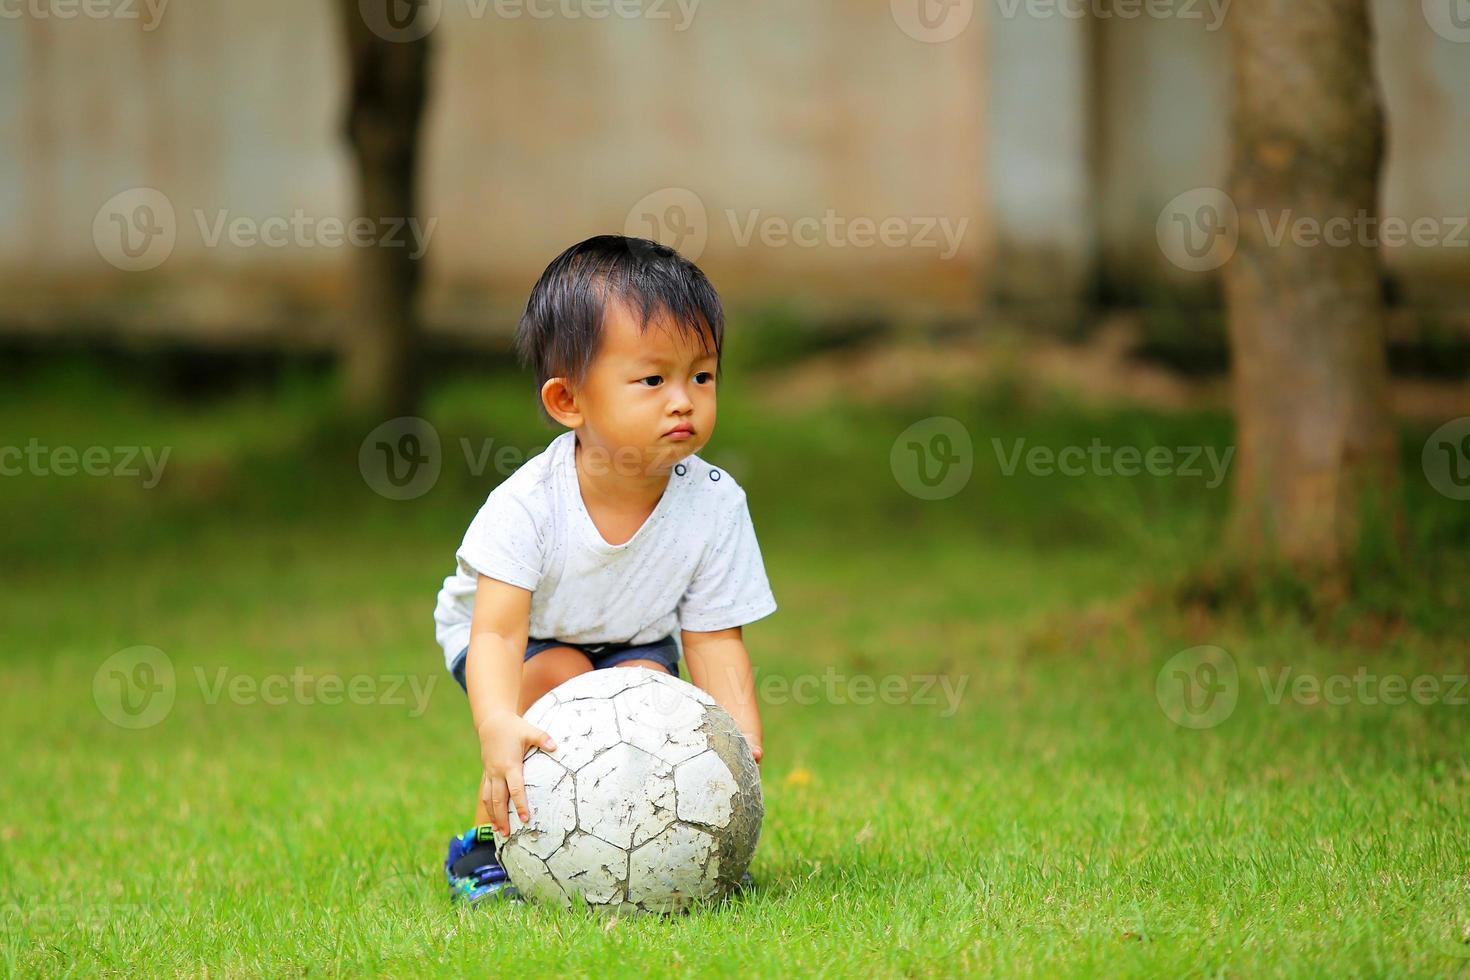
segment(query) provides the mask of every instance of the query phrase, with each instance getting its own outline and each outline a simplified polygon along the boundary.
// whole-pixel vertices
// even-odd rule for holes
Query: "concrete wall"
[[[437,328],[474,332],[512,317],[536,273],[565,244],[603,230],[653,234],[694,253],[735,303],[790,299],[846,310],[970,310],[983,292],[1048,301],[1081,291],[1099,260],[1111,275],[1145,285],[1179,279],[1153,238],[1160,209],[1179,192],[1225,181],[1228,96],[1226,35],[1201,18],[1076,19],[1057,11],[1081,0],[808,0],[436,0],[435,67],[424,145],[423,204],[429,248],[426,308]],[[0,324],[46,328],[79,318],[123,321],[133,330],[241,331],[320,340],[346,289],[347,249],[323,241],[319,221],[353,215],[351,167],[339,136],[343,68],[331,1],[121,0],[30,0],[0,4]],[[1470,45],[1432,31],[1420,3],[1377,0],[1380,70],[1391,117],[1385,212],[1407,218],[1470,216]],[[104,202],[140,186],[159,190],[173,213],[174,241],[165,261],[145,271],[122,271],[107,257],[108,220],[132,220],[138,201],[124,196],[127,215],[108,216]],[[1407,247],[1389,252],[1390,265],[1426,296],[1440,285],[1461,286],[1470,249]],[[309,227],[280,246],[210,238],[221,220],[254,226],[295,217]],[[587,16],[616,8],[639,16]],[[107,16],[79,15],[84,1]]]
[[[511,313],[554,253],[584,236],[605,231],[655,232],[689,250],[736,301],[805,296],[858,307],[909,302],[962,305],[973,301],[986,239],[982,137],[985,114],[984,56],[979,19],[942,44],[911,36],[885,0],[791,3],[763,0],[628,0],[642,16],[592,18],[609,0],[442,0],[431,38],[436,47],[422,189],[430,318],[471,331],[486,317]],[[44,321],[81,304],[110,305],[142,330],[167,320],[227,328],[232,320],[266,323],[341,297],[348,251],[287,231],[283,246],[210,240],[220,219],[255,224],[352,216],[350,164],[338,135],[343,70],[332,3],[273,0],[247,5],[215,0],[169,3],[153,26],[139,20],[36,17],[0,21],[0,135],[13,150],[0,160],[0,318]],[[175,239],[166,260],[150,270],[119,271],[94,241],[94,218],[112,196],[140,186],[161,191],[174,215]],[[131,222],[138,200],[128,197],[118,221]],[[554,15],[533,18],[523,1]]]
[[[1202,186],[1226,187],[1228,164],[1229,69],[1226,31],[1209,31],[1201,22],[1143,18],[1100,21],[1099,108],[1102,115],[1096,177],[1099,203],[1099,238],[1109,273],[1146,289],[1149,282],[1189,283],[1191,275],[1168,263],[1155,241],[1155,223],[1164,206],[1177,195]],[[1435,244],[1384,248],[1384,261],[1403,281],[1411,297],[1431,301],[1470,290],[1470,227],[1454,235],[1460,220],[1470,221],[1470,42],[1455,42],[1432,30],[1418,1],[1374,0],[1379,79],[1387,109],[1389,145],[1383,184],[1382,214],[1408,220],[1434,218],[1446,240]],[[996,131],[993,139],[1003,143],[1006,134]]]
[[[988,7],[987,67],[992,80],[988,110],[989,197],[994,213],[995,247],[991,257],[987,287],[1003,300],[1029,305],[1055,300],[1072,305],[1090,273],[1096,244],[1096,209],[1093,152],[1093,80],[1091,76],[1093,25],[1086,19],[1028,15],[1024,5],[1017,5],[1012,16],[997,2]]]

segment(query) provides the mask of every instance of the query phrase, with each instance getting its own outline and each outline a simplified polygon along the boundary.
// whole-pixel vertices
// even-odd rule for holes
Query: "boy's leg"
[[[518,895],[505,870],[500,864],[490,831],[488,807],[477,792],[475,827],[451,839],[445,867],[452,898],[472,902],[495,897],[515,899]],[[523,662],[518,713],[522,714],[541,696],[564,681],[593,669],[590,660],[578,650],[563,645],[543,648]]]
[[[523,664],[520,699],[517,710],[522,715],[544,694],[568,680],[592,669],[591,663],[587,656],[575,648],[562,646],[547,648],[535,654]],[[487,806],[477,788],[475,826],[490,823]]]
[[[568,680],[593,669],[591,661],[582,651],[567,646],[547,647],[524,662],[520,691],[520,702],[516,711],[522,715],[546,693]]]

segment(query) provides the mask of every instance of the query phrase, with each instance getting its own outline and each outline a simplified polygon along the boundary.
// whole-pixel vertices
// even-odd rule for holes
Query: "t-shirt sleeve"
[[[472,577],[478,573],[534,592],[540,581],[542,572],[543,536],[532,506],[512,493],[507,483],[493,490],[471,523],[456,556],[461,568]]]
[[[768,579],[745,497],[742,492],[737,506],[731,507],[709,546],[694,577],[679,604],[678,616],[681,629],[696,632],[708,632],[742,626],[771,614],[777,607]]]

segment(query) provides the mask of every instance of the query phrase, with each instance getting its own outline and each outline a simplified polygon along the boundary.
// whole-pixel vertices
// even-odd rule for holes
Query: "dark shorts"
[[[629,660],[645,659],[661,663],[674,677],[680,677],[679,664],[679,652],[676,640],[672,634],[660,640],[645,644],[579,644],[553,639],[529,639],[523,660],[528,661],[537,654],[551,647],[566,646],[583,652],[589,659],[594,669],[612,667]],[[457,656],[451,671],[455,679],[462,688],[466,687],[465,675],[467,648]]]

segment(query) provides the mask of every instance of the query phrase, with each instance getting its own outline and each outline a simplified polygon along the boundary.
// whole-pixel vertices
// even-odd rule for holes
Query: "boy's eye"
[[[654,387],[661,383],[663,377],[656,375],[643,377],[640,381],[650,387]]]
[[[695,377],[696,382],[703,384],[713,380],[714,377],[712,373],[707,371],[703,372],[699,372]]]

